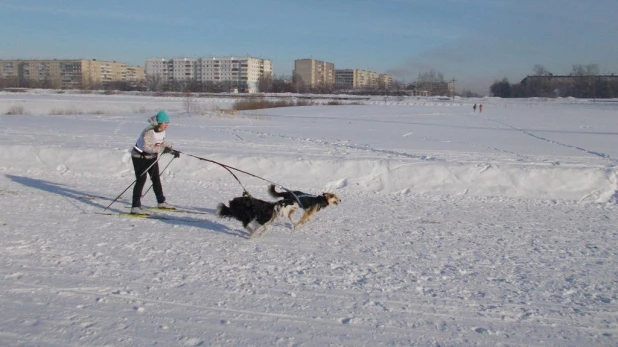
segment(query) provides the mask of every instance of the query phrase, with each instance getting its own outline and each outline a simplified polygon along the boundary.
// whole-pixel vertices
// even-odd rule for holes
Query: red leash
[[[178,152],[197,159],[204,161],[213,163],[218,165],[222,167],[228,171],[237,181],[241,186],[246,193],[250,195],[247,190],[239,179],[231,170],[234,170],[265,181],[275,185],[280,186],[279,185],[271,181],[264,178],[248,172],[219,162],[205,158],[182,152],[178,151]]]
[[[256,178],[263,180],[281,188],[291,194],[295,199],[301,208],[304,208],[298,196],[292,191],[276,183],[262,177],[256,175],[234,167],[209,159],[178,151],[178,152],[197,159],[204,161],[210,162],[218,165],[222,167],[228,171],[238,182],[241,186],[246,194],[251,195],[244,186],[235,174],[230,170],[235,170]],[[302,196],[307,196],[316,197],[315,195],[306,194]]]

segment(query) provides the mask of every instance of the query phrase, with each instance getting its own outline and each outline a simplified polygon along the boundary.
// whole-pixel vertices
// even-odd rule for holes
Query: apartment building
[[[162,82],[179,81],[188,81],[195,80],[196,73],[197,59],[191,58],[173,58],[169,59],[165,58],[148,58],[145,65],[146,75],[149,76],[159,76]]]
[[[452,81],[435,81],[417,82],[413,83],[413,89],[410,91],[411,95],[418,96],[453,96],[455,92],[454,80]]]
[[[386,88],[392,84],[392,77],[385,74],[379,74],[375,72],[357,69],[337,69],[335,72],[335,83],[339,86],[346,88],[360,89],[381,88]]]
[[[173,81],[223,82],[228,82],[233,86],[240,89],[248,88],[248,92],[256,92],[258,89],[258,80],[264,76],[272,76],[273,68],[272,61],[267,59],[263,59],[246,56],[240,57],[230,56],[226,57],[177,58],[148,58],[146,61],[146,76],[157,76],[165,83]]]
[[[360,75],[361,77],[360,83],[362,88],[377,88],[379,85],[379,74],[375,72],[362,70]]]
[[[129,83],[131,85],[136,85],[144,81],[146,76],[144,67],[134,66],[126,66],[126,68],[125,81]]]
[[[299,59],[294,61],[294,76],[301,79],[306,86],[313,87],[321,85],[331,85],[335,83],[335,67],[334,63],[327,62],[313,59]]]
[[[335,69],[335,84],[340,87],[349,88],[358,88],[358,83],[357,70],[353,69]]]
[[[378,85],[382,88],[386,89],[390,89],[392,87],[393,83],[393,79],[391,75],[385,74],[380,74],[378,78]]]
[[[92,60],[55,60],[0,60],[0,78],[9,81],[17,86],[30,87],[76,89],[84,89],[97,88],[112,82],[137,82],[143,80],[145,75],[144,68],[137,66],[128,66],[123,63]]]

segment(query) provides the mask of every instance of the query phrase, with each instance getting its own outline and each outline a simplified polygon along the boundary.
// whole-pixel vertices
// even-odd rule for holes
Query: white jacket
[[[171,144],[165,141],[166,131],[156,132],[155,130],[158,125],[156,121],[156,116],[154,116],[149,119],[150,126],[144,129],[138,138],[132,152],[132,156],[136,157],[155,158],[163,152],[166,147],[171,147]]]

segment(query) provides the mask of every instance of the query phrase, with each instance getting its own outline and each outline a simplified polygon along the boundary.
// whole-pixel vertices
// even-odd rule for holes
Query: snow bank
[[[198,156],[230,166],[290,188],[317,191],[361,190],[379,193],[422,193],[442,195],[463,195],[537,199],[573,200],[591,202],[608,202],[614,195],[617,184],[614,169],[585,166],[571,166],[565,167],[548,164],[489,164],[423,161],[416,162],[382,159],[311,159],[274,156],[229,155],[218,153],[190,153]],[[14,146],[0,146],[0,159],[6,168],[14,168],[13,163],[22,170],[56,171],[60,174],[84,176],[127,176],[128,183],[134,175],[129,150],[102,150],[12,145]],[[219,165],[184,155],[171,164],[163,176],[165,180],[180,180],[179,184],[190,184],[207,180],[235,180],[228,172]],[[241,172],[234,171],[243,184],[265,184],[262,180]],[[173,157],[166,155],[161,158],[161,169],[166,166]]]

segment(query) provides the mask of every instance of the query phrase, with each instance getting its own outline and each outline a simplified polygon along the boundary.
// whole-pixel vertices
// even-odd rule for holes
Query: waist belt
[[[132,150],[132,155],[136,157],[139,157],[147,159],[153,159],[157,157],[157,154],[155,154],[147,153],[143,151],[136,146],[134,146]]]

